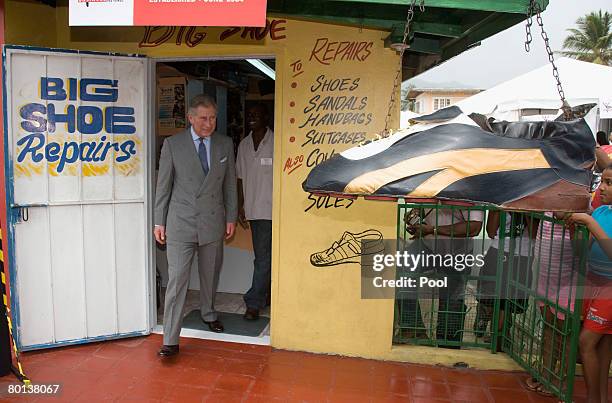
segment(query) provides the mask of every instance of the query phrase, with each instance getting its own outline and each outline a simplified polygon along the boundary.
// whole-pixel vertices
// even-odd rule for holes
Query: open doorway
[[[156,104],[155,123],[155,158],[157,171],[163,141],[170,136],[185,132],[189,127],[187,116],[190,101],[197,95],[206,94],[213,97],[217,104],[217,135],[227,135],[233,140],[235,157],[240,143],[250,132],[247,112],[255,106],[265,108],[268,116],[267,124],[271,131],[274,125],[275,69],[275,59],[259,57],[255,59],[196,59],[164,60],[155,62]],[[225,329],[223,333],[212,333],[202,321],[199,314],[199,288],[197,262],[193,264],[183,315],[182,336],[260,344],[269,344],[270,324],[270,300],[268,287],[267,303],[256,320],[245,320],[243,316],[246,310],[244,296],[251,286],[254,268],[254,256],[251,230],[237,224],[234,238],[225,242],[223,263],[215,303],[215,308]],[[157,325],[154,331],[162,332],[165,288],[168,281],[168,272],[165,248],[156,246],[157,285],[156,289],[157,313]]]

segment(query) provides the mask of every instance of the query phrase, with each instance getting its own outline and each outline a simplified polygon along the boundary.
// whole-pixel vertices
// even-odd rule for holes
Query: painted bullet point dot
[[[295,119],[293,118],[291,118],[290,121],[290,123],[293,123],[291,124],[295,123]]]
[[[295,141],[295,137],[293,136],[292,135],[289,139],[289,141],[293,143]]]
[[[295,106],[295,102],[293,101],[290,102],[290,107],[294,107]]]
[[[295,82],[294,81],[291,85],[292,88],[296,88],[297,87],[297,83]]]

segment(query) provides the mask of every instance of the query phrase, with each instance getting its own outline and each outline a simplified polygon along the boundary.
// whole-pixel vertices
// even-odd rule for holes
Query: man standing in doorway
[[[271,272],[272,224],[273,160],[274,136],[273,132],[268,126],[268,113],[265,104],[258,104],[248,109],[247,115],[247,123],[251,131],[241,142],[238,149],[236,169],[238,180],[239,208],[238,219],[243,228],[251,228],[253,247],[255,258],[252,285],[244,297],[247,309],[243,319],[250,320],[257,320],[261,309],[265,307],[270,294]]]
[[[161,152],[156,192],[154,233],[156,241],[161,244],[167,243],[167,251],[169,280],[166,291],[163,323],[164,331],[163,345],[159,352],[160,356],[171,356],[177,354],[183,311],[193,259],[197,254],[200,286],[200,310],[202,319],[212,332],[223,332],[223,325],[218,319],[214,304],[223,256],[224,240],[233,237],[237,215],[237,194],[233,143],[230,138],[216,132],[217,105],[213,99],[206,95],[198,95],[191,101],[187,117],[192,127],[184,132],[166,139]]]

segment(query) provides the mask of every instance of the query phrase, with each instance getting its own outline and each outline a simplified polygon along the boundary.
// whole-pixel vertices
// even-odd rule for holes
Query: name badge
[[[264,166],[271,166],[272,164],[272,158],[261,158],[261,165]]]

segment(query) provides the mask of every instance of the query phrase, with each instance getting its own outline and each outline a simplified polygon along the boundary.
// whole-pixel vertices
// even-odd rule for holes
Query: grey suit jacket
[[[237,194],[233,142],[229,137],[216,132],[211,135],[209,173],[205,176],[192,139],[190,129],[184,132],[166,139],[162,148],[157,181],[154,219],[156,225],[166,225],[166,238],[168,242],[196,242],[201,245],[217,241],[223,238],[227,223],[237,222]]]

